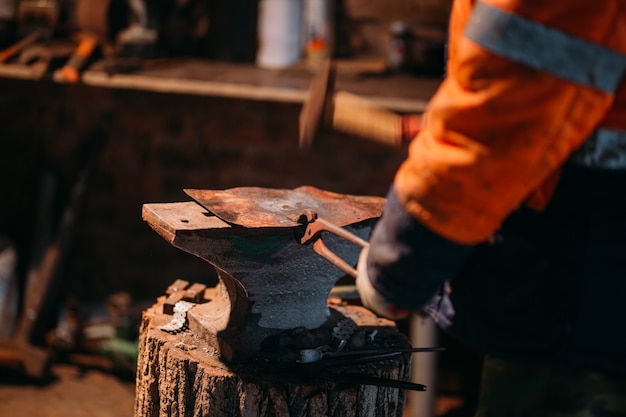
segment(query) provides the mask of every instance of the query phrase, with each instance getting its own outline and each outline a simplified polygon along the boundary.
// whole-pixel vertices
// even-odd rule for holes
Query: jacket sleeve
[[[587,85],[560,73],[561,68],[576,68],[576,60],[585,56],[587,47],[593,53],[613,53],[598,42],[609,38],[625,5],[606,1],[607,8],[585,1],[554,2],[485,0],[468,9],[453,8],[450,38],[450,53],[447,77],[429,104],[425,117],[425,127],[410,146],[408,158],[400,167],[394,180],[394,186],[399,202],[410,215],[431,231],[454,242],[468,244],[483,242],[497,230],[504,219],[521,205],[541,183],[555,173],[571,153],[588,138],[611,106],[614,96],[591,82]],[[581,46],[581,50],[562,57],[552,58],[562,52],[562,45],[553,45],[550,36],[572,48]],[[531,47],[526,61],[516,53],[508,54],[508,43],[517,48]],[[546,38],[528,46],[529,27]],[[582,73],[592,81],[594,68],[589,68],[590,74]],[[471,16],[459,16],[464,11],[471,12]],[[536,63],[541,57],[548,63]],[[523,30],[512,24],[518,21]],[[456,5],[469,3],[457,0]],[[504,16],[500,21],[492,16]]]
[[[410,145],[408,157],[398,170],[382,216],[371,236],[366,270],[373,287],[386,299],[398,308],[419,309],[434,295],[444,281],[457,274],[478,245],[492,237],[504,220],[519,207],[546,181],[553,178],[572,151],[578,148],[600,123],[614,103],[614,93],[596,82],[606,80],[604,70],[611,70],[613,79],[621,80],[626,62],[607,42],[625,41],[626,32],[617,29],[624,18],[626,3],[599,0],[602,5],[584,0],[557,2],[498,0],[456,0],[452,11],[447,77],[429,104],[423,129]],[[593,63],[611,61],[611,65],[599,66]],[[562,70],[577,70],[573,75]]]

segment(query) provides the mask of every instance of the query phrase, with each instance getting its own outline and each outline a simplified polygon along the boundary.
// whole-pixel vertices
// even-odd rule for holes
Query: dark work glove
[[[474,247],[454,243],[432,232],[407,213],[392,188],[389,193],[382,215],[371,234],[369,250],[363,255],[358,267],[367,271],[361,273],[360,284],[361,288],[366,288],[363,279],[367,278],[372,289],[376,291],[376,297],[366,295],[372,300],[376,299],[381,300],[399,310],[420,310],[424,305],[438,290],[444,282],[458,273],[472,253]]]
[[[356,285],[362,304],[367,308],[379,315],[386,318],[394,320],[399,320],[408,317],[411,311],[397,309],[394,305],[384,298],[372,285],[366,267],[369,248],[365,247],[361,252],[357,266],[357,272]]]

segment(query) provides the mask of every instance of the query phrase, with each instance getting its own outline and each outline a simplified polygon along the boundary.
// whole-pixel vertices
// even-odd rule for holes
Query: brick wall
[[[452,0],[396,0],[392,1],[376,0],[344,0],[342,1],[346,16],[352,20],[368,20],[385,22],[390,22],[394,20],[402,20],[408,23],[423,24],[446,25]]]
[[[360,139],[334,134],[319,141],[309,153],[297,149],[297,122],[300,105],[103,89],[81,85],[73,86],[0,79],[0,115],[4,131],[0,139],[0,233],[9,234],[19,245],[22,272],[32,249],[41,176],[44,171],[52,171],[57,179],[55,216],[59,212],[71,191],[90,143],[101,137],[105,141],[76,221],[76,232],[65,269],[63,292],[98,301],[117,290],[128,290],[135,298],[156,297],[175,277],[196,281],[211,281],[214,276],[212,268],[200,260],[169,245],[141,220],[141,205],[148,202],[188,201],[183,188],[219,189],[240,186],[291,188],[306,184],[341,193],[384,195],[404,154]]]

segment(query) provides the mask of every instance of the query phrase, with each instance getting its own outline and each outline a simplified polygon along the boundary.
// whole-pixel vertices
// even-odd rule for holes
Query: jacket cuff
[[[373,287],[387,300],[399,308],[405,309],[418,310],[434,295],[444,282],[458,273],[472,253],[475,246],[462,245],[448,240],[432,232],[409,214],[398,200],[395,189],[392,187],[388,193],[382,216],[372,232],[367,260],[367,272]]]

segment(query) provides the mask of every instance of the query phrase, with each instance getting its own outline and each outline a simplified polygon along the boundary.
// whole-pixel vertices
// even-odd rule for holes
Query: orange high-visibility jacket
[[[531,200],[541,206],[547,197],[541,193],[558,175],[559,169],[578,148],[600,128],[626,132],[626,84],[622,81],[626,67],[626,0],[573,0],[549,2],[541,0],[456,0],[451,15],[447,77],[431,101],[425,115],[425,128],[410,145],[408,158],[401,166],[394,180],[397,196],[407,211],[429,229],[456,243],[473,244],[487,240],[511,212]]]

